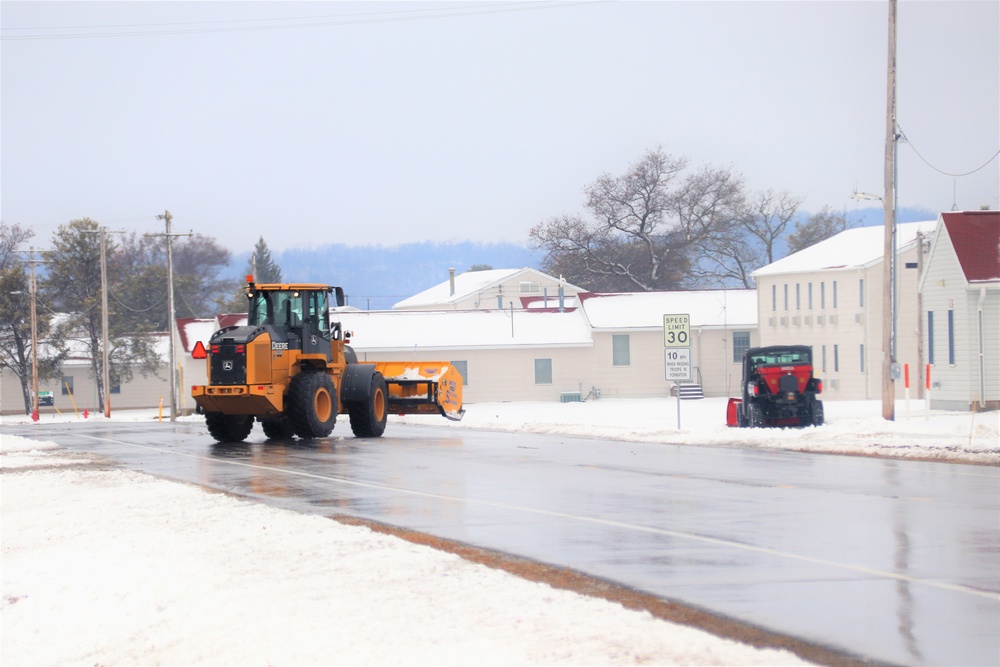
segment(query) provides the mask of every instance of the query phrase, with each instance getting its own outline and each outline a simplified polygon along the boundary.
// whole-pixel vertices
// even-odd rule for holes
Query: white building
[[[927,362],[931,367],[931,388],[930,403],[932,408],[956,410],[1000,409],[1000,211],[974,211],[943,213],[935,229],[920,284],[922,298],[923,342]]]
[[[875,399],[881,396],[882,352],[884,227],[878,226],[851,229],[755,271],[752,275],[757,284],[761,345],[796,344],[812,346],[817,376],[824,380],[824,399]],[[901,368],[908,364],[914,395],[920,380],[918,278],[921,247],[917,236],[929,238],[938,223],[932,221],[897,224],[897,287],[896,358]]]

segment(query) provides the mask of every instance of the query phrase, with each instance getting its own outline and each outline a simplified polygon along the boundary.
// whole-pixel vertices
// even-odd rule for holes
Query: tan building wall
[[[52,391],[55,405],[40,407],[40,415],[59,413],[73,414],[74,410],[82,414],[85,409],[92,414],[99,413],[96,382],[91,376],[89,365],[70,364],[63,367],[62,379],[39,382],[39,391]],[[111,393],[110,398],[112,412],[116,409],[157,408],[162,397],[165,413],[169,413],[169,382],[166,378],[166,367],[160,367],[156,374],[145,378],[137,374],[132,381],[121,385],[120,391]],[[24,414],[24,407],[19,378],[9,371],[0,371],[0,414]],[[64,378],[69,386],[68,390],[63,384]]]

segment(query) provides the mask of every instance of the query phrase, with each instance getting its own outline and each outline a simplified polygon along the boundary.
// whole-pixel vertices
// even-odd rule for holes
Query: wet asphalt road
[[[909,665],[1000,665],[1000,468],[716,447],[625,443],[576,438],[409,426],[390,423],[385,438],[356,440],[342,421],[329,440],[266,443],[258,426],[243,445],[216,445],[200,422],[3,425],[0,432],[53,440],[68,448],[102,454],[132,469],[242,495],[300,512],[354,516],[567,567],[870,660]]]

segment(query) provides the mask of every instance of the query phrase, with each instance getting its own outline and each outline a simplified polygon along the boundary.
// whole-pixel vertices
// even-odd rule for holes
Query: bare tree
[[[772,189],[748,195],[734,211],[727,211],[725,217],[731,216],[731,222],[716,225],[700,236],[696,242],[701,254],[701,259],[696,272],[702,283],[720,285],[737,285],[747,288],[754,286],[750,275],[753,271],[774,262],[778,257],[779,242],[786,236],[788,228],[798,211],[803,200],[786,192],[775,193]]]
[[[585,188],[586,207],[593,217],[589,221],[580,216],[563,215],[538,224],[529,232],[533,245],[547,252],[541,267],[551,274],[560,274],[575,284],[597,291],[646,291],[677,288],[685,283],[694,240],[716,224],[713,208],[720,208],[722,198],[738,196],[742,187],[737,176],[726,170],[705,169],[685,176],[688,159],[668,155],[660,148],[649,151],[620,177],[606,174]],[[714,176],[722,182],[710,181]]]
[[[794,231],[788,237],[788,253],[791,254],[807,248],[835,235],[851,227],[844,213],[838,213],[825,206],[821,211],[809,217],[807,221],[796,224]]]
[[[29,277],[21,255],[16,251],[34,236],[34,232],[16,224],[10,225],[0,222],[0,366],[12,372],[19,380],[23,397],[25,414],[30,414],[34,403],[31,394],[32,353],[36,356],[39,381],[58,376],[59,366],[66,353],[60,344],[48,339],[52,320],[51,314],[46,308],[36,308],[36,338],[45,344],[40,344],[38,350],[32,351]]]

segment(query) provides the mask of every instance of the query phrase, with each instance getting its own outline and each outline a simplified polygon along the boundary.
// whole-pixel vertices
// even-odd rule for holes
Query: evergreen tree
[[[102,333],[101,282],[99,224],[85,217],[59,227],[53,236],[52,250],[46,257],[47,276],[39,284],[39,288],[53,307],[67,314],[67,320],[57,328],[54,336],[60,340],[74,339],[83,344],[91,361],[91,376],[95,379],[98,390],[98,409],[103,411],[108,388],[103,386],[101,341]],[[150,336],[136,336],[125,307],[113,299],[108,299],[109,351],[109,375],[112,385],[130,382],[136,370],[145,377],[155,373],[161,362]],[[109,260],[107,281],[110,294],[128,279],[116,267],[116,263]],[[106,238],[106,252],[110,258],[119,251],[113,237]]]
[[[254,275],[256,283],[283,283],[283,277],[281,268],[273,258],[271,252],[262,236],[255,245],[254,250],[247,262],[243,275]],[[244,313],[247,309],[247,300],[242,283],[234,293],[230,293],[229,297],[217,299],[216,302],[221,312],[228,313]]]

